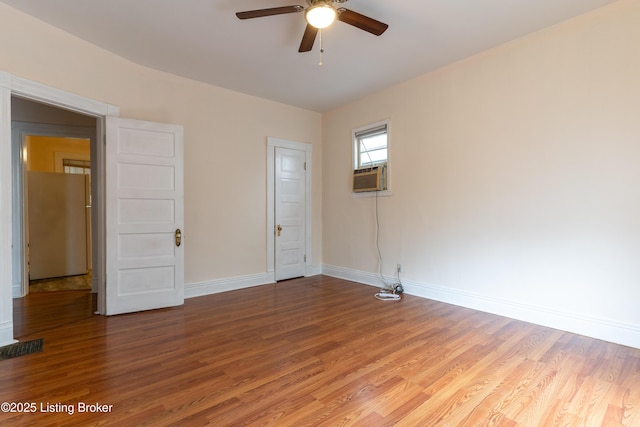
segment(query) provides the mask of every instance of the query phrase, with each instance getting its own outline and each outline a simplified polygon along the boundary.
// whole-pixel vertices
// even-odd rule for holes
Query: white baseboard
[[[12,297],[15,298],[19,298],[23,296],[22,293],[21,285],[19,282],[18,284],[14,284],[12,287]]]
[[[0,347],[18,342],[14,338],[13,323],[12,321],[8,321],[0,323]]]
[[[275,276],[273,271],[269,272],[250,275],[219,279],[202,282],[185,284],[184,289],[184,297],[189,298],[230,291],[267,284],[275,283]],[[306,277],[322,274],[322,265],[305,266],[305,274]]]
[[[405,293],[412,295],[511,318],[611,342],[636,348],[640,348],[640,325],[636,325],[572,313],[562,312],[553,309],[510,301],[459,290],[412,281],[402,279],[402,283]],[[323,274],[372,286],[383,287],[383,282],[379,275],[347,268],[328,265],[323,265]],[[397,280],[393,277],[384,276],[385,281],[393,283]]]
[[[377,287],[383,287],[384,283],[379,274],[372,273],[341,267],[329,265],[323,265],[322,274],[329,276]],[[386,282],[395,282],[395,278],[383,276]]]
[[[219,279],[203,282],[185,284],[184,289],[184,294],[185,298],[189,298],[224,292],[272,283],[276,282],[272,273],[262,273],[258,274]]]
[[[322,265],[309,265],[305,267],[305,277],[320,275],[322,274],[322,269],[323,269]]]

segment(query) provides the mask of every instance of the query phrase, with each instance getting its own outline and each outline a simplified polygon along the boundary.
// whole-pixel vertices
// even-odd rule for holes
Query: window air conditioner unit
[[[383,164],[366,168],[356,169],[353,173],[353,192],[366,192],[386,190],[386,165]]]

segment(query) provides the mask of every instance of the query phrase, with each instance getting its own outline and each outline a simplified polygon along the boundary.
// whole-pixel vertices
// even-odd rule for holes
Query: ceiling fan
[[[308,7],[297,5],[261,9],[241,12],[237,12],[236,15],[239,19],[249,19],[268,16],[300,12],[305,11],[305,16],[307,23],[298,52],[307,52],[311,50],[314,44],[318,31],[331,25],[336,19],[347,24],[351,25],[375,35],[379,36],[385,32],[389,25],[361,14],[342,7],[336,8],[332,3],[344,3],[348,0],[307,0]]]

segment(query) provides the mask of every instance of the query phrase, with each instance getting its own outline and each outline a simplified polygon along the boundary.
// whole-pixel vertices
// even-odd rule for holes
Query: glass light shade
[[[309,24],[319,29],[325,28],[332,24],[336,17],[336,12],[334,8],[328,5],[320,5],[309,8],[306,14],[306,19]]]

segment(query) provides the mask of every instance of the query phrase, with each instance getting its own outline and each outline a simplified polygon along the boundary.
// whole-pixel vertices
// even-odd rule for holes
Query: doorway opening
[[[93,273],[95,262],[99,270],[100,259],[96,255],[102,252],[95,247],[100,240],[95,238],[97,197],[96,193],[100,180],[95,167],[98,163],[96,132],[98,125],[96,118],[17,97],[12,97],[12,174],[14,178],[12,203],[13,207],[13,273],[14,323],[23,335],[30,333],[30,328],[42,329],[44,325],[60,326],[59,319],[78,320],[72,313],[80,313],[84,316],[91,316],[97,309],[97,277]],[[36,294],[43,291],[74,292],[67,298],[47,298]],[[31,319],[42,319],[35,325]],[[48,301],[46,307],[41,304],[42,300]]]
[[[309,144],[268,137],[267,146],[267,269],[275,281],[285,280],[290,278],[311,275],[312,245],[312,220],[311,216],[312,182],[312,146]]]

